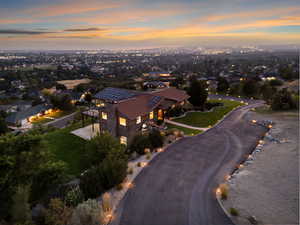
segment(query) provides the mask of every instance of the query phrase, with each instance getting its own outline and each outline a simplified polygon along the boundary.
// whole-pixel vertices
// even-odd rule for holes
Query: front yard
[[[224,117],[224,116],[235,108],[239,106],[243,105],[243,103],[237,101],[223,100],[210,100],[207,102],[216,103],[223,103],[223,106],[216,107],[210,112],[191,112],[187,113],[185,117],[174,119],[173,121],[180,123],[186,124],[191,126],[204,128],[207,127],[212,126],[215,124]]]

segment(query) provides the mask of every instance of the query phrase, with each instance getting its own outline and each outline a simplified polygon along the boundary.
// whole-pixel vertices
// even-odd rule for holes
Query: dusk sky
[[[194,46],[220,46],[255,45],[300,44],[300,0],[294,0],[155,0],[42,0],[0,0],[0,49],[90,49],[113,48],[126,48]]]

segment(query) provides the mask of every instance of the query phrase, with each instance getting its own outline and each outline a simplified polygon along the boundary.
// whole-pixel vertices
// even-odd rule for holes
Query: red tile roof
[[[117,108],[120,113],[121,114],[126,117],[130,119],[135,119],[136,117],[144,115],[150,112],[160,104],[163,99],[164,98],[161,98],[157,99],[158,98],[154,96],[150,94],[144,94],[140,95],[118,103]],[[155,99],[156,98],[153,104],[149,104]]]
[[[179,102],[186,100],[191,96],[187,95],[185,91],[177,89],[173,87],[169,88],[168,88],[156,91],[151,92],[151,94],[158,96],[164,97],[164,98]]]

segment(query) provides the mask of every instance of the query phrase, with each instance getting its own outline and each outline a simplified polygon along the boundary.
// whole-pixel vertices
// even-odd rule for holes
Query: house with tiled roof
[[[108,132],[113,136],[119,139],[122,144],[129,144],[136,135],[148,130],[152,127],[157,127],[157,121],[164,121],[164,116],[167,110],[172,107],[179,104],[182,105],[186,102],[189,97],[184,91],[173,88],[168,88],[153,92],[140,92],[132,90],[113,88],[106,88],[93,96],[93,102],[96,108],[93,109],[93,113],[89,112],[85,112],[85,115],[89,116],[93,116],[99,119],[100,132]]]

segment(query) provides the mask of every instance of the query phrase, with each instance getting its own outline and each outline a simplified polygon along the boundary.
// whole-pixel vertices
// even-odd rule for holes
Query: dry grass
[[[77,86],[77,85],[82,84],[90,83],[92,81],[89,79],[78,79],[76,80],[65,80],[57,81],[57,83],[65,85],[67,89],[72,89]]]

